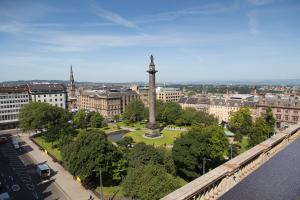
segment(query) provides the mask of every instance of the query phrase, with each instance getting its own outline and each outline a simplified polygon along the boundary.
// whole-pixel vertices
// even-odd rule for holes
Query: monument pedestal
[[[146,137],[150,137],[152,138],[161,136],[160,134],[160,130],[159,123],[150,123],[147,125],[148,129],[148,130],[145,134]]]

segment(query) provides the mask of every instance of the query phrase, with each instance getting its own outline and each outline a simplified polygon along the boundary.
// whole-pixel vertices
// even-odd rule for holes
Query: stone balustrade
[[[290,143],[297,139],[300,135],[300,125],[296,124],[291,126],[285,130],[275,135],[245,152],[221,165],[196,179],[164,197],[160,200],[213,200],[217,199],[237,184],[247,176],[267,161],[278,152],[284,148]]]

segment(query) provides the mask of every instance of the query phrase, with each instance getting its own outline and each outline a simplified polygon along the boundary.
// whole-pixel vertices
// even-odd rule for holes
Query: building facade
[[[50,104],[51,105],[59,107],[66,109],[67,107],[67,92],[65,86],[62,84],[32,84],[28,86],[30,96],[30,100],[33,102],[45,102]]]
[[[257,105],[257,110],[258,116],[262,116],[266,111],[268,107],[271,107],[276,123],[277,128],[279,128],[285,125],[299,123],[300,119],[300,96],[292,94],[267,94],[265,95],[260,97],[259,101]]]
[[[149,88],[144,86],[142,86],[144,87],[135,85],[131,87],[131,91],[132,90],[138,93],[139,97],[139,99],[143,102],[146,107],[149,107]]]
[[[156,90],[156,96],[157,100],[162,100],[164,102],[178,102],[179,100],[183,95],[182,91],[178,88],[171,88],[161,87],[157,87]]]
[[[78,98],[78,102],[77,104],[79,109],[83,109],[85,110],[98,112],[105,118],[110,120],[112,119],[114,115],[118,115],[124,113],[126,107],[129,103],[130,101],[134,100],[139,99],[139,95],[134,91],[130,90],[84,90],[79,94]]]
[[[193,97],[182,97],[178,102],[181,106],[184,109],[190,107],[195,108],[196,110],[205,112],[214,116],[218,118],[219,122],[223,122],[227,123],[229,120],[231,113],[234,112],[238,111],[240,107],[245,106],[249,107],[252,113],[252,118],[256,118],[257,113],[256,108],[256,102],[253,97],[249,98],[242,98],[242,96],[227,96],[225,97],[216,95],[208,96],[210,95],[205,96],[201,95],[203,96]],[[246,95],[243,96],[246,97]]]
[[[26,85],[21,85],[23,86],[9,87],[0,87],[0,129],[3,129],[14,128],[18,126],[19,118],[19,113],[22,107],[27,104],[29,103],[29,98],[28,89]]]

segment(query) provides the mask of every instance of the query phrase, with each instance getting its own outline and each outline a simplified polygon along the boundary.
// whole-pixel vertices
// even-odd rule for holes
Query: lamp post
[[[100,175],[99,173],[100,185],[100,190],[101,200],[103,200],[103,191],[102,178],[102,170],[100,165],[99,171]],[[97,170],[92,170],[95,171]]]
[[[233,155],[232,143],[231,145],[230,143],[230,159],[232,159]]]
[[[204,157],[202,160],[203,160],[203,176],[205,173],[205,168],[206,160],[209,161],[210,161],[212,160]]]

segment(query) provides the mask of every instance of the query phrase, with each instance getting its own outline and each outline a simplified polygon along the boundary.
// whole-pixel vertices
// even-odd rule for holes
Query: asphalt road
[[[37,175],[35,170],[36,162],[27,154],[31,149],[31,147],[23,143],[19,151],[14,149],[10,141],[4,144],[0,144],[0,180],[4,183],[4,187],[0,191],[0,193],[4,192],[8,192],[12,199],[17,200],[67,200],[62,190],[55,183],[55,181],[52,177],[48,180],[41,180]],[[1,136],[4,134],[1,130]]]
[[[300,200],[300,139],[298,139],[288,146],[255,171],[226,193],[219,199],[224,200]]]

